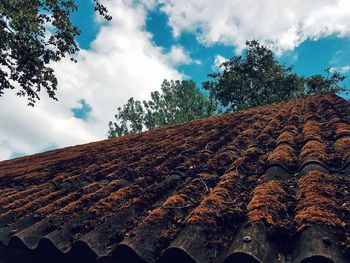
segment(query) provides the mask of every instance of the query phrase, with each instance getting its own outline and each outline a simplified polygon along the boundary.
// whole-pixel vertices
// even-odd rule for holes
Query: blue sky
[[[148,12],[145,28],[146,31],[152,33],[152,40],[155,45],[169,52],[173,45],[180,45],[187,51],[192,59],[202,62],[198,64],[177,65],[176,67],[181,73],[196,81],[197,85],[208,79],[207,74],[213,71],[213,62],[217,53],[226,58],[230,58],[236,55],[236,47],[232,45],[218,43],[208,46],[202,44],[197,41],[195,32],[182,34],[180,37],[174,37],[169,22],[167,14],[158,7]],[[316,40],[308,39],[303,42],[294,49],[275,56],[279,61],[288,65],[294,65],[294,71],[300,75],[309,76],[315,74],[325,74],[324,69],[331,67],[343,67],[350,64],[350,40],[349,36],[341,37],[335,35],[326,36]],[[95,39],[100,27],[94,22],[95,18],[91,2],[87,4],[85,0],[78,0],[79,10],[83,12],[74,13],[73,18],[74,23],[81,29],[82,33],[77,39],[81,47],[86,49],[90,49],[90,43]],[[349,86],[350,78],[344,82]]]
[[[77,55],[78,63],[71,63],[68,58],[52,65],[58,80],[58,102],[51,101],[43,92],[40,100],[34,108],[28,108],[24,100],[8,93],[1,98],[0,109],[0,117],[2,124],[0,131],[0,160],[103,139],[107,138],[108,122],[113,119],[117,107],[122,105],[131,97],[142,100],[149,98],[150,92],[160,88],[163,79],[193,79],[199,87],[207,78],[207,74],[216,71],[219,63],[242,52],[246,40],[256,39],[270,47],[279,61],[288,65],[294,65],[294,71],[301,75],[324,74],[324,68],[332,67],[350,75],[350,1],[346,0],[275,1],[265,0],[244,1],[240,0],[110,0],[105,3],[113,18],[111,22],[106,22],[94,12],[93,0],[77,0],[79,11],[72,15],[72,19],[82,32],[77,38],[81,51]],[[344,82],[350,87],[350,78]]]

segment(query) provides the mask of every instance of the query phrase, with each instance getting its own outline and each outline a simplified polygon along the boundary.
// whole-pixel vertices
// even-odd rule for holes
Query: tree
[[[304,94],[309,95],[325,94],[327,93],[332,94],[336,94],[341,92],[348,93],[350,93],[349,92],[348,88],[344,85],[340,87],[339,83],[344,81],[346,77],[342,74],[336,71],[332,70],[332,68],[331,68],[324,69],[328,76],[326,77],[325,77],[319,74],[313,75],[307,78],[305,78],[305,81]]]
[[[57,87],[57,80],[54,74],[54,70],[48,65],[52,62],[57,62],[66,56],[70,56],[72,61],[77,61],[71,56],[80,50],[74,38],[81,33],[79,29],[71,23],[70,15],[79,9],[73,0],[0,0],[0,98],[4,93],[5,89],[18,89],[16,95],[27,97],[28,101],[28,105],[34,106],[35,102],[40,99],[39,93],[43,88],[51,99],[57,100],[55,94]],[[107,12],[106,7],[99,3],[99,0],[94,0],[95,4],[95,10],[107,20],[111,19]]]
[[[130,97],[127,103],[122,107],[117,108],[117,113],[115,116],[116,122],[109,122],[109,126],[108,137],[111,138],[127,134],[132,134],[161,127],[190,121],[195,119],[207,117],[211,116],[217,113],[217,106],[214,100],[200,92],[193,81],[189,80],[181,81],[169,81],[165,80],[161,86],[161,92],[157,91],[151,92],[151,100],[142,102]]]
[[[141,102],[137,100],[135,101],[133,97],[131,97],[126,104],[121,107],[116,108],[118,112],[115,116],[117,122],[109,121],[109,126],[108,137],[111,138],[121,136],[127,134],[133,134],[142,132],[144,127],[145,110],[144,109]]]
[[[265,46],[260,45],[258,41],[254,40],[246,42],[247,48],[242,56],[236,56],[225,62],[221,66],[222,72],[212,73],[208,75],[212,80],[203,83],[204,89],[208,90],[213,97],[217,99],[226,111],[235,111],[295,98],[303,96],[325,93],[331,93],[348,92],[348,88],[338,85],[346,78],[341,74],[329,69],[325,70],[329,73],[328,78],[321,75],[314,75],[310,77],[302,77],[292,72],[293,67],[288,67],[279,63],[274,57],[272,51]]]

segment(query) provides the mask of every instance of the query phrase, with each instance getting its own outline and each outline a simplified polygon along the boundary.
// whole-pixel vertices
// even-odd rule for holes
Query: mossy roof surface
[[[0,162],[0,262],[170,262],[299,262],[350,262],[350,167],[350,107],[348,102],[335,95],[321,95],[227,114],[118,138],[85,144]]]

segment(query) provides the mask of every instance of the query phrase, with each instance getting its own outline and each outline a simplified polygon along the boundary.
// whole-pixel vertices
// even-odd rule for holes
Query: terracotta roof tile
[[[272,262],[350,262],[350,166],[350,104],[337,96],[324,95],[280,103],[210,118],[133,135],[61,149],[1,162],[0,167],[0,263],[42,262],[168,262]]]

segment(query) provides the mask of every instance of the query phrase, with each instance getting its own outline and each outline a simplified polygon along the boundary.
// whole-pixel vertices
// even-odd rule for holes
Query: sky
[[[246,40],[256,39],[271,48],[279,62],[294,66],[294,71],[301,75],[323,74],[325,68],[331,67],[345,74],[350,74],[350,1],[346,0],[219,0],[215,1],[209,0],[111,0],[104,2],[113,18],[111,22],[106,22],[94,12],[92,0],[77,0],[79,11],[72,15],[72,21],[81,29],[81,35],[76,38],[81,50],[78,55],[78,64],[65,59],[52,65],[59,82],[57,95],[58,102],[49,99],[45,93],[41,92],[41,100],[33,107],[28,107],[25,99],[17,97],[10,91],[0,97],[0,160],[12,159],[21,156],[107,138],[108,122],[113,119],[117,108],[126,103],[129,96],[141,100],[150,98],[150,92],[159,89],[163,79],[194,79],[198,85],[207,80],[207,74],[219,70],[219,66],[224,60],[242,53]],[[345,84],[350,87],[350,80],[346,80]]]

